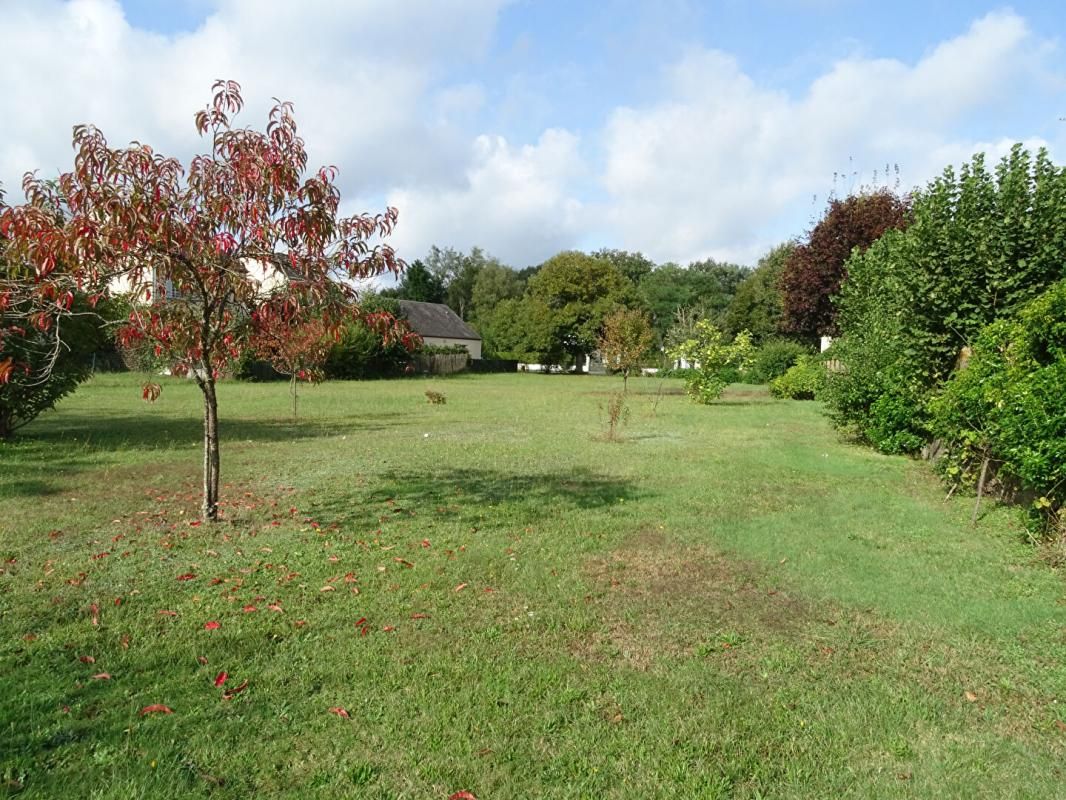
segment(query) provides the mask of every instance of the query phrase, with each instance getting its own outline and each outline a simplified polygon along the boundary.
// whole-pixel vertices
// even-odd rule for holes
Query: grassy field
[[[632,381],[632,416],[621,443],[603,440],[603,407],[616,379],[513,375],[325,385],[303,391],[301,422],[291,425],[285,385],[222,385],[224,523],[198,527],[199,401],[195,385],[174,380],[153,407],[140,402],[136,376],[99,376],[0,450],[0,791],[23,797],[310,797],[445,798],[462,789],[480,798],[1049,798],[1066,796],[1066,583],[1025,545],[1009,511],[992,509],[971,529],[971,499],[944,501],[942,489],[923,464],[879,455],[840,441],[814,403],[774,402],[758,387],[734,387],[714,407],[693,406],[670,381],[656,409],[657,381]],[[426,404],[425,389],[445,392],[446,405]]]

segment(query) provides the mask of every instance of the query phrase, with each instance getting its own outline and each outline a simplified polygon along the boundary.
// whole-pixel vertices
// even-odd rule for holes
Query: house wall
[[[470,354],[471,358],[478,359],[482,358],[482,343],[480,340],[460,339],[455,339],[440,337],[431,337],[427,336],[422,338],[426,345],[443,346],[461,345],[465,347]]]

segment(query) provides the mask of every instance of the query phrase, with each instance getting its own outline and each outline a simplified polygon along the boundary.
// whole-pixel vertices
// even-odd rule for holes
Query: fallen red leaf
[[[431,542],[427,539],[423,539],[421,542],[421,546],[424,548],[428,548],[431,547]]]
[[[197,520],[189,523],[190,528],[191,527],[197,527],[201,525],[203,523],[199,520]]]
[[[97,603],[92,603],[90,607],[91,617],[91,623],[95,626],[99,624],[99,607]]]
[[[220,623],[216,621],[208,621],[203,626],[205,630],[216,630],[221,627]]]
[[[223,693],[223,700],[229,700],[247,688],[249,682],[246,680],[232,689]]]
[[[221,687],[224,684],[228,677],[228,673],[222,670],[216,677],[214,681],[214,686],[217,688]]]
[[[408,560],[398,557],[394,557],[394,561],[400,564],[405,567],[410,568],[414,568],[414,564]]]
[[[467,588],[468,584],[466,583],[462,583],[458,585],[457,585],[454,590],[455,592],[459,592]]]
[[[365,617],[361,617],[360,619],[355,622],[355,627],[359,628],[360,627],[366,624],[367,621]]]
[[[413,613],[411,616],[411,620],[428,619],[429,615],[425,613]]]
[[[458,791],[449,796],[448,800],[477,800],[477,798],[471,793],[467,791]]]
[[[110,674],[105,672],[101,672],[93,675],[90,677],[94,680],[110,680],[111,678]]]
[[[206,665],[208,664],[208,660],[204,655],[203,657],[202,655],[197,657],[197,661],[202,665]]]
[[[178,616],[178,613],[172,610],[159,610],[157,614],[164,616],[174,617]]]
[[[141,709],[140,714],[142,716],[155,713],[172,714],[174,711],[165,705],[159,704],[154,704],[152,705],[148,705]]]
[[[187,581],[195,579],[197,575],[193,573],[186,573],[178,576],[175,580],[182,581]]]
[[[387,625],[388,626],[383,626],[382,631],[385,632],[391,632],[395,631],[395,626]]]
[[[280,604],[274,603],[269,605],[268,604],[268,609],[274,612],[282,614],[283,610]]]
[[[95,658],[90,655],[82,655],[79,659],[82,663],[89,664],[95,664]]]
[[[254,605],[246,605],[241,608],[244,613],[251,613],[257,611],[257,607]]]
[[[330,707],[329,712],[334,714],[345,719],[350,719],[349,712],[342,707]]]

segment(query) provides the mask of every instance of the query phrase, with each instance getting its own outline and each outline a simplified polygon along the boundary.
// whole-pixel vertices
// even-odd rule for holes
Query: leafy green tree
[[[751,364],[755,351],[751,335],[743,330],[730,342],[722,331],[708,320],[702,319],[695,323],[689,331],[678,333],[674,338],[678,339],[677,343],[668,349],[668,355],[671,359],[687,362],[691,367],[686,380],[687,393],[697,402],[707,404],[719,398],[727,384],[722,374],[730,367],[741,372]]]
[[[603,248],[592,253],[593,257],[607,260],[637,287],[655,268],[656,264],[642,253],[608,248]]]
[[[489,262],[480,269],[474,282],[470,298],[471,318],[479,324],[488,321],[499,304],[505,300],[520,298],[526,285],[514,270],[495,262]]]
[[[755,270],[740,283],[725,313],[723,326],[726,331],[734,335],[742,330],[749,330],[757,344],[778,335],[781,322],[781,296],[779,284],[784,265],[794,249],[794,243],[785,243],[774,248],[760,260]]]
[[[585,356],[596,348],[605,317],[617,307],[633,303],[636,297],[635,287],[610,262],[575,251],[566,251],[551,258],[529,282],[528,293],[531,319],[546,319],[550,333],[549,348],[545,354],[549,363],[562,363],[569,356],[580,371]]]
[[[640,298],[650,314],[653,326],[660,341],[664,341],[679,308],[699,309],[702,316],[720,322],[740,284],[751,272],[747,268],[737,265],[705,260],[692,263],[686,268],[671,263],[660,266],[644,278],[639,287]]]

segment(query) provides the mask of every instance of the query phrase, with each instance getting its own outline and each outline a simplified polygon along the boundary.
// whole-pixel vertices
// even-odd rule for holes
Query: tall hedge
[[[1019,144],[990,172],[979,154],[957,172],[950,168],[914,196],[912,224],[904,231],[890,231],[863,253],[854,253],[847,263],[847,278],[835,300],[840,335],[831,353],[843,366],[830,374],[824,396],[837,421],[855,427],[861,436],[886,452],[913,452],[931,437],[929,403],[956,367],[962,349],[973,344],[985,326],[1012,313],[1066,274],[1066,171],[1054,165],[1044,149],[1033,156]]]

